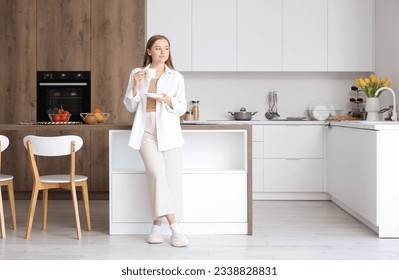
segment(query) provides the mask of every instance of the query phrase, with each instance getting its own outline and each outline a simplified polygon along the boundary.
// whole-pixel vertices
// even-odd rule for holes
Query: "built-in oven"
[[[56,110],[61,108],[67,111],[71,114],[69,121],[82,121],[79,113],[90,112],[91,110],[91,102],[90,71],[37,71],[37,121],[39,122],[50,121],[48,114],[54,113]]]

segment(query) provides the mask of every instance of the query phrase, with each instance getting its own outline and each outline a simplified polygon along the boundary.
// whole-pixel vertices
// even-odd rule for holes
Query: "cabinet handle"
[[[286,158],[286,160],[301,160],[301,158]]]

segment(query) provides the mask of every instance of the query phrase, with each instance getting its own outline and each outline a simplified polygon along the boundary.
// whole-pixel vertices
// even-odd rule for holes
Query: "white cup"
[[[154,79],[156,76],[156,69],[150,68],[149,67],[146,71],[146,77],[149,79]]]

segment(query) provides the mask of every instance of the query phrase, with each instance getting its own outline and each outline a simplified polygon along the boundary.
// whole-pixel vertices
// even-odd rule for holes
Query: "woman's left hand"
[[[164,97],[158,98],[158,100],[159,102],[164,103],[170,107],[172,108],[172,105],[170,97],[166,94],[168,93],[163,93],[162,96]]]

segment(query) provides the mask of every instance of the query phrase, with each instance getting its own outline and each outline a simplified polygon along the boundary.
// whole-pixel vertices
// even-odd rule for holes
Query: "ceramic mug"
[[[156,76],[156,69],[150,68],[149,67],[146,71],[146,77],[149,79],[154,79]]]

